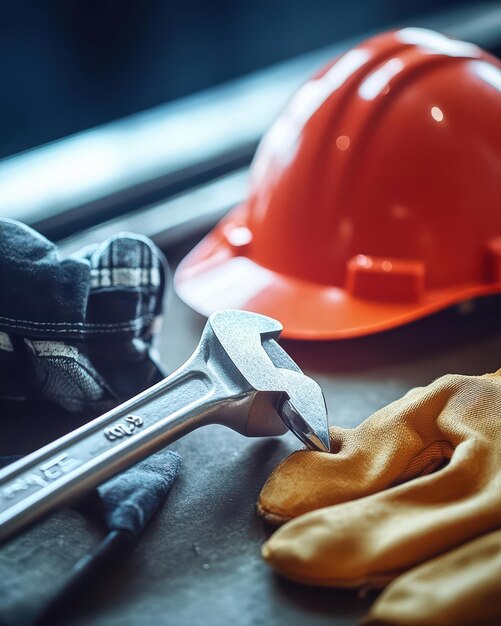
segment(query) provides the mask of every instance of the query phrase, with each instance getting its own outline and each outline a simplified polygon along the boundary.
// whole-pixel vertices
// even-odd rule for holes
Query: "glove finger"
[[[496,531],[472,541],[452,551],[424,563],[398,578],[388,586],[375,603],[362,623],[366,625],[387,624],[402,626],[444,626],[452,624],[459,626],[476,626],[480,624],[499,624],[501,620],[501,604],[499,600],[501,593],[501,531]]]
[[[281,524],[293,518],[316,509],[357,499],[419,476],[429,474],[444,464],[452,456],[453,448],[430,424],[438,411],[434,406],[437,400],[431,388],[415,388],[408,392],[405,396],[376,412],[358,427],[354,429],[330,428],[331,454],[301,450],[294,453],[276,467],[265,484],[259,497],[257,506],[259,514],[273,524]]]
[[[477,441],[460,444],[449,466],[436,473],[357,500],[310,512],[291,521],[277,531],[263,547],[263,556],[276,569],[287,577],[301,582],[330,586],[359,586],[365,584],[380,586],[416,564],[470,540],[479,534],[491,531],[499,526],[500,495],[494,481],[488,482],[478,489],[490,458]]]

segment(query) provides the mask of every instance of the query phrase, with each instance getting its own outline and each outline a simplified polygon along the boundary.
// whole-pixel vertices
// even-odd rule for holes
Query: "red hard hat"
[[[338,58],[301,87],[261,142],[251,167],[249,198],[229,214],[182,262],[174,280],[179,296],[203,315],[221,308],[243,308],[281,319],[287,338],[328,339],[358,336],[397,326],[462,300],[501,291],[501,63],[474,45],[449,38],[428,30],[408,28],[371,38]]]

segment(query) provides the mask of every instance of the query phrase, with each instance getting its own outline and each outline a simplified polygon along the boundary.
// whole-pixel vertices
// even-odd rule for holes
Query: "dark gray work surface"
[[[255,503],[261,487],[275,464],[300,444],[290,434],[280,439],[249,440],[217,425],[196,431],[172,446],[183,454],[183,467],[165,505],[151,523],[142,542],[130,560],[106,580],[99,580],[74,609],[74,616],[66,625],[119,626],[170,624],[177,626],[247,625],[354,624],[370,605],[371,598],[359,599],[354,591],[304,588],[277,578],[260,558],[260,547],[269,532],[255,513]],[[297,362],[323,386],[332,423],[353,427],[378,408],[395,399],[414,386],[426,384],[446,372],[480,374],[501,367],[501,297],[480,303],[474,312],[451,310],[423,321],[389,332],[357,340],[325,343],[283,343]],[[12,541],[0,551],[0,624],[26,624],[55,590],[73,564],[99,538],[99,530],[73,510],[63,510]],[[1,453],[25,453],[33,446],[76,425],[70,418],[33,407],[1,406]],[[160,351],[170,370],[183,362],[195,346],[204,321],[174,298],[165,322]]]

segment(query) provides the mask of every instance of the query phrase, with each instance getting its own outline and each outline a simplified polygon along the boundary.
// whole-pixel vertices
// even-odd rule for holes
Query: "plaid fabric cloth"
[[[61,258],[55,245],[27,226],[12,220],[0,219],[0,397],[15,399],[41,397],[73,412],[102,412],[157,382],[165,376],[154,350],[154,339],[159,329],[165,292],[170,280],[168,266],[160,250],[147,238],[122,232],[99,245],[89,246],[66,258]]]

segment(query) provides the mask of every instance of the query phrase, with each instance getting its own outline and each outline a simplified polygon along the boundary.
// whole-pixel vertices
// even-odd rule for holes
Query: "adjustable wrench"
[[[223,424],[246,436],[267,436],[282,435],[289,428],[311,449],[329,451],[328,421],[324,397],[318,384],[305,375],[276,341],[282,329],[281,323],[271,318],[245,311],[227,310],[215,313],[208,319],[198,346],[186,363],[164,380],[110,411],[0,471],[0,541],[4,540],[59,505],[98,485],[108,478],[196,428],[212,423]]]

